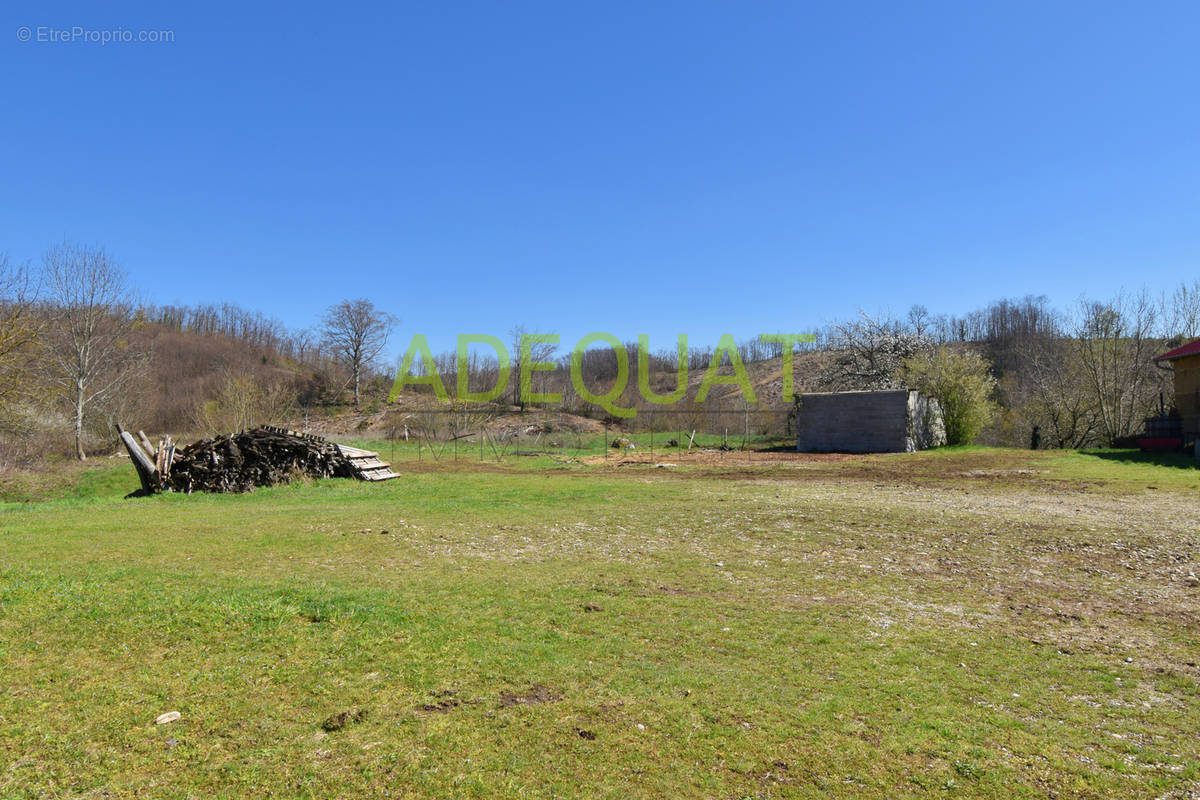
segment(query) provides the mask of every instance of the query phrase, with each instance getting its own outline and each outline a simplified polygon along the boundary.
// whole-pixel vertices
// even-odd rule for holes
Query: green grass
[[[1193,455],[1177,452],[1167,453],[1120,449],[1098,449],[1069,454],[1061,463],[1078,467],[1081,473],[1108,478],[1125,478],[1144,477],[1148,479],[1158,479],[1166,475],[1168,480],[1200,480],[1200,462]],[[1097,461],[1110,465],[1111,469],[1101,469]],[[1164,467],[1182,471],[1177,475],[1173,475]]]
[[[34,480],[6,498],[68,496],[0,508],[0,798],[83,797],[1045,797],[1185,797],[1200,784],[1200,637],[1188,572],[1196,570],[1195,471],[1087,455],[960,449],[926,454],[737,467],[714,465],[641,471],[612,465],[430,464],[402,460],[403,478],[381,485],[326,480],[232,496],[173,496],[121,501],[135,483],[130,466],[110,463]],[[362,709],[366,717],[331,733],[321,727],[331,714]],[[173,709],[182,720],[156,727],[154,717]]]
[[[52,500],[69,502],[100,498],[120,498],[139,487],[127,457],[94,459],[83,464],[72,461],[48,463],[38,472],[19,471],[0,474],[0,504]]]

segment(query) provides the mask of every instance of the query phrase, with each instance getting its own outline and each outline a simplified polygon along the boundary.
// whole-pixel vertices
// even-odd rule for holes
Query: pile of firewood
[[[362,477],[361,470],[340,445],[314,436],[307,436],[271,427],[264,427],[237,433],[213,437],[178,449],[167,437],[155,449],[139,430],[138,438],[119,428],[123,440],[141,480],[144,495],[163,491],[236,493],[250,491],[257,487],[284,484],[296,478]]]
[[[241,433],[220,436],[197,442],[176,452],[170,469],[163,477],[164,489],[187,493],[195,491],[216,492],[245,492],[259,486],[273,486],[286,483],[297,477],[322,478],[355,476],[350,464],[333,443],[259,428]]]

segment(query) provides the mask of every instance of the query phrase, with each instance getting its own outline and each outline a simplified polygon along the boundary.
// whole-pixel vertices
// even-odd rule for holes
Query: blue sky
[[[147,299],[162,303],[237,302],[302,328],[340,298],[366,296],[402,319],[401,344],[420,331],[436,349],[449,349],[457,332],[502,334],[517,321],[573,340],[594,329],[629,338],[646,331],[667,348],[678,331],[710,344],[724,331],[740,339],[770,331],[801,331],[863,308],[901,313],[918,301],[937,311],[964,312],[999,297],[1047,293],[1058,304],[1144,285],[1159,290],[1200,275],[1200,7],[1192,3],[537,3],[223,4],[13,3],[1,11],[0,250],[30,260],[64,237],[109,248]],[[172,29],[174,43],[17,42],[20,28]]]

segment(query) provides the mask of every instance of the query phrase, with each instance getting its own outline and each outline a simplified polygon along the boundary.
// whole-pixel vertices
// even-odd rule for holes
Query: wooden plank
[[[158,473],[146,452],[142,448],[132,434],[124,430],[121,426],[116,425],[121,439],[127,450],[138,474],[143,490],[146,494],[156,493],[159,489]]]
[[[350,458],[369,457],[377,457],[378,453],[338,443],[336,446],[343,455]]]

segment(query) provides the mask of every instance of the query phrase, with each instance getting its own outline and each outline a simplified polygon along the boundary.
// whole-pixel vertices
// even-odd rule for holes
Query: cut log
[[[125,430],[118,424],[117,429],[121,439],[126,448],[138,474],[143,491],[147,494],[154,494],[161,490],[158,472],[150,458],[130,433]]]

